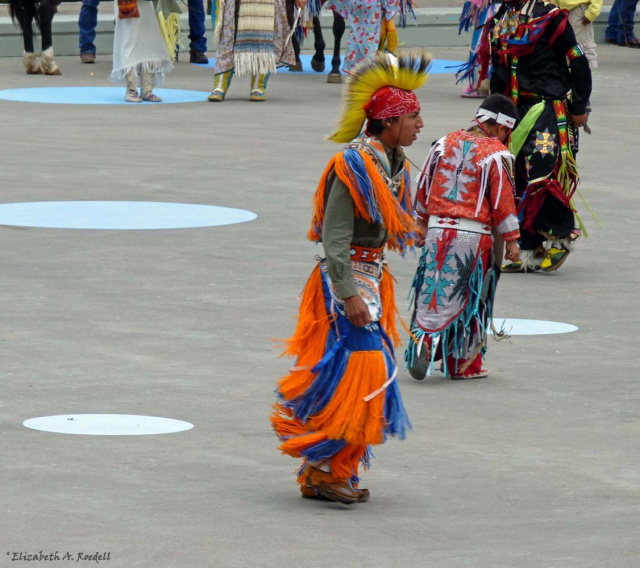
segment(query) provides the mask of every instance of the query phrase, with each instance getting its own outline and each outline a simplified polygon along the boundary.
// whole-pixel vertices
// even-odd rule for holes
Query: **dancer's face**
[[[389,138],[395,140],[397,145],[405,147],[411,146],[417,139],[417,137],[424,125],[419,110],[390,120],[386,125]]]

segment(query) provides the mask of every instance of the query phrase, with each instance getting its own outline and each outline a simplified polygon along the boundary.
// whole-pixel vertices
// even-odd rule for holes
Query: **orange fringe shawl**
[[[382,224],[391,237],[387,244],[388,248],[403,253],[406,245],[413,246],[413,234],[415,230],[415,223],[412,213],[411,195],[406,185],[406,179],[410,179],[409,163],[405,161],[405,170],[408,174],[403,177],[399,194],[397,198],[389,189],[372,158],[364,152],[358,151],[362,157],[373,191],[373,195],[368,196],[359,191],[356,177],[346,161],[342,151],[331,159],[320,180],[313,199],[313,215],[311,227],[308,232],[308,239],[314,242],[320,242],[322,238],[322,229],[325,213],[327,179],[332,170],[348,188],[355,205],[355,216],[371,223],[375,221],[371,206],[367,199],[373,200],[382,218]]]

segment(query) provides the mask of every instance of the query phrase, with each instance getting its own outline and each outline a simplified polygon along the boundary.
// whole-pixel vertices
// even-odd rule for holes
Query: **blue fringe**
[[[409,172],[405,171],[405,177],[404,181],[405,193],[403,201],[400,204],[403,210],[407,213],[413,215],[413,206],[410,199],[408,198],[409,194],[409,191],[411,187],[411,181]]]
[[[417,25],[417,18],[413,8],[413,4],[412,0],[400,0],[399,23],[402,28],[406,28],[407,22],[407,16],[409,15],[413,16],[414,24]]]
[[[493,294],[489,294],[483,301],[482,296],[484,281],[484,267],[480,256],[469,283],[470,294],[464,311],[442,331],[435,333],[427,333],[416,324],[412,324],[412,333],[417,340],[424,336],[431,336],[431,349],[428,375],[432,375],[438,345],[440,346],[442,358],[442,369],[445,376],[449,374],[447,359],[451,354],[456,360],[455,373],[458,369],[458,360],[465,357],[471,336],[470,329],[472,324],[477,324],[482,338],[487,335],[488,329],[487,322],[491,321],[493,306]],[[410,291],[411,296],[418,299],[424,277],[424,269],[423,263],[426,255],[423,254]],[[410,339],[406,349],[404,359],[406,368],[413,364],[417,348],[417,343]],[[490,286],[495,288],[495,274],[492,270]],[[484,357],[486,350],[486,346],[479,351]],[[414,310],[416,303],[414,299]]]
[[[467,79],[472,86],[475,81],[476,70],[478,66],[478,57],[477,53],[470,53],[469,60],[465,63],[459,66],[455,76],[456,78],[456,84],[461,82]]]
[[[468,32],[471,26],[472,22],[471,8],[472,6],[471,1],[467,0],[464,5],[462,11],[459,22],[459,36],[463,31]]]
[[[365,469],[369,469],[371,466],[371,460],[376,457],[371,445],[368,445],[366,450],[362,457],[361,457],[360,461],[364,468]]]
[[[309,0],[307,4],[307,8],[312,18],[319,17],[322,10],[322,0]]]
[[[301,452],[301,455],[311,462],[317,462],[325,460],[334,456],[347,446],[347,442],[343,440],[325,440],[314,445]]]
[[[343,340],[338,341],[335,333],[332,329],[329,335],[328,344],[334,343],[328,354],[332,353],[331,357],[327,360],[319,371],[312,384],[302,396],[289,402],[287,406],[293,409],[295,416],[305,424],[310,417],[319,413],[332,399],[346,369],[349,360],[350,352],[343,347]]]
[[[394,380],[387,388],[385,395],[385,408],[384,412],[387,425],[385,433],[385,440],[387,435],[394,436],[402,440],[406,438],[407,431],[413,429],[402,400],[397,380]],[[389,353],[385,352],[385,357],[388,369],[395,369],[396,364]]]
[[[343,153],[346,164],[350,169],[355,179],[357,192],[366,200],[368,210],[375,223],[382,224],[383,219],[374,195],[374,191],[367,173],[363,158],[360,152],[354,149],[346,149]]]

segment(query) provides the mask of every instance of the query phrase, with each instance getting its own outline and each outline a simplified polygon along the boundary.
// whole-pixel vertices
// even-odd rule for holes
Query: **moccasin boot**
[[[138,81],[137,76],[134,70],[130,69],[127,74],[126,78],[127,86],[127,90],[125,98],[125,102],[137,103],[141,103],[142,99],[138,93]]]
[[[352,504],[360,501],[360,496],[357,489],[353,488],[346,479],[335,478],[330,474],[312,466],[308,465],[305,472],[306,478],[306,484],[317,491],[321,496],[331,501],[336,501],[345,504]],[[367,497],[363,500],[367,500],[369,496],[367,491]]]
[[[126,95],[125,96],[125,100],[126,102],[137,103],[141,103],[142,99],[138,93],[139,92],[135,89],[127,89]]]
[[[140,80],[141,86],[141,97],[143,101],[152,102],[162,102],[162,98],[158,96],[153,93],[153,77],[151,73],[147,72],[142,72]]]
[[[431,352],[430,347],[426,340],[420,345],[420,349],[416,348],[413,358],[409,363],[407,367],[410,374],[414,379],[422,381],[426,378],[431,359]]]
[[[262,102],[266,100],[266,95],[267,83],[270,75],[268,72],[267,74],[257,75],[253,75],[251,81],[250,101],[257,102]]]
[[[222,102],[224,99],[234,74],[234,70],[233,69],[226,72],[214,75],[214,85],[211,93],[208,97],[209,102]]]
[[[46,75],[61,75],[61,72],[57,64],[54,59],[53,47],[50,47],[42,52],[41,66],[42,72]]]
[[[558,270],[566,260],[570,252],[568,249],[562,246],[557,247],[555,246],[551,246],[541,264],[541,270],[544,272],[550,272]]]
[[[302,498],[315,500],[326,501],[330,500],[321,494],[313,487],[309,485],[305,484],[301,484],[300,489]],[[365,502],[369,500],[370,496],[370,491],[365,488],[361,489],[356,489],[358,496],[358,502]]]

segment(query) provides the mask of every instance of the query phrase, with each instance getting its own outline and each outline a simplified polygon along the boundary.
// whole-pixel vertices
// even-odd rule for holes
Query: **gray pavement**
[[[584,135],[580,156],[582,190],[602,221],[602,230],[584,213],[591,234],[557,274],[506,275],[499,286],[496,316],[562,321],[581,328],[569,335],[522,337],[490,344],[487,381],[455,382],[436,377],[419,384],[402,371],[399,380],[414,428],[407,440],[378,447],[372,469],[363,479],[373,496],[369,503],[352,507],[301,500],[294,479],[295,461],[279,454],[268,421],[275,380],[287,372],[288,362],[278,358],[271,339],[291,334],[300,293],[319,249],[305,241],[312,193],[329,156],[338,149],[322,139],[336,123],[341,90],[315,76],[276,75],[266,104],[249,104],[247,79],[235,80],[225,103],[143,106],[61,106],[0,102],[0,159],[4,202],[55,200],[137,200],[210,204],[250,209],[259,215],[255,222],[232,226],[166,231],[76,231],[2,227],[0,450],[1,454],[0,566],[16,566],[8,552],[111,552],[108,568],[302,567],[443,568],[634,568],[640,566],[640,389],[638,381],[639,198],[636,167],[640,125],[637,115],[639,51],[599,45],[601,66],[595,73],[591,138]],[[136,437],[100,437],[53,434],[26,429],[21,422],[32,417],[76,413],[148,414],[191,421],[196,428],[180,434]],[[415,163],[422,161],[433,139],[467,123],[478,102],[461,99],[451,76],[439,75],[420,91],[426,125],[418,143],[406,152]],[[61,58],[62,77],[23,76],[20,59],[0,59],[1,87],[108,85],[109,59],[85,67],[74,58]],[[181,63],[167,81],[166,88],[210,89],[211,71]],[[402,307],[416,261],[390,258]],[[436,50],[440,58],[463,59],[465,49]]]

